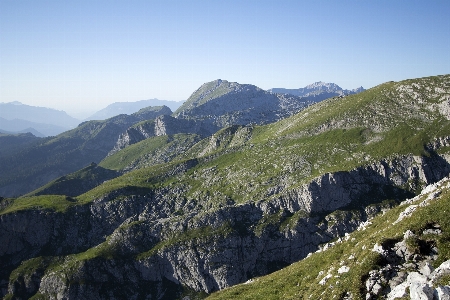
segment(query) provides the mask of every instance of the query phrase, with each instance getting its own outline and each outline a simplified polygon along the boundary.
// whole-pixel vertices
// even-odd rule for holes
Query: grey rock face
[[[202,137],[205,137],[211,135],[219,129],[219,128],[207,120],[202,121],[178,119],[168,115],[163,115],[156,118],[155,120],[133,126],[129,128],[123,133],[119,137],[113,149],[107,154],[109,156],[131,145],[151,137],[177,134],[182,133],[189,133],[196,134]]]
[[[394,187],[396,186],[409,185],[412,190],[417,189],[416,182],[426,183],[435,182],[443,177],[450,172],[450,167],[445,157],[435,156],[431,158],[412,156],[405,156],[391,161],[385,161],[364,167],[360,167],[348,172],[338,172],[331,174],[328,173],[313,180],[309,183],[292,190],[281,195],[278,199],[272,200],[269,203],[277,208],[285,207],[291,211],[303,209],[309,212],[315,212],[332,211],[351,203],[364,202],[376,202],[381,199],[385,199],[387,195],[400,196],[404,191]]]
[[[236,125],[267,124],[281,119],[296,113],[310,105],[316,102],[306,98],[290,95],[270,93],[252,85],[235,83],[224,80],[217,80],[205,84],[195,91],[187,101],[175,112],[174,116],[178,119],[194,119],[198,121],[207,121],[220,128]]]
[[[361,87],[351,90],[342,89],[341,87],[336,84],[332,83],[318,82],[314,83],[306,86],[307,87],[296,89],[274,88],[267,91],[275,93],[289,94],[302,97],[320,97],[324,99],[337,96],[353,94],[361,92],[365,90],[363,87]]]
[[[155,136],[155,121],[150,121],[145,123],[135,126],[128,128],[125,132],[120,134],[118,139],[112,150],[108,153],[108,157],[109,156],[115,153],[128,146],[139,142],[150,137]]]
[[[232,200],[213,209],[205,210],[201,197],[187,197],[188,187],[181,186],[154,190],[119,190],[98,199],[87,205],[73,207],[64,213],[34,210],[17,212],[0,216],[0,235],[5,242],[0,244],[0,257],[9,263],[4,270],[13,270],[23,260],[44,255],[50,257],[65,256],[60,268],[51,268],[42,273],[24,276],[10,283],[8,290],[15,293],[26,290],[34,291],[31,282],[39,287],[39,292],[54,298],[78,299],[119,297],[123,291],[129,292],[130,297],[140,297],[142,293],[163,297],[167,286],[179,288],[183,285],[194,290],[209,292],[224,288],[276,270],[305,257],[309,253],[315,251],[320,245],[354,230],[373,212],[364,208],[367,204],[375,203],[389,192],[401,193],[392,186],[420,180],[427,184],[438,180],[440,175],[448,172],[445,157],[433,156],[428,158],[405,156],[389,162],[385,161],[351,171],[324,175],[293,191],[268,200],[235,205]],[[308,213],[324,213],[343,208],[350,204],[361,208],[355,212],[332,213],[325,217],[310,217]],[[393,251],[393,260],[409,255],[400,242]],[[173,170],[171,174],[182,174],[197,164],[193,160]],[[370,284],[370,293],[375,295],[381,293],[383,284],[376,281],[378,274]],[[423,266],[422,273],[441,274],[445,267],[432,271]],[[92,259],[78,259],[76,253],[91,253]],[[374,198],[367,202],[362,200],[370,195]],[[2,273],[2,278],[7,280],[9,273]]]
[[[198,121],[189,119],[179,119],[169,116],[161,116],[155,120],[155,134],[156,136],[176,134],[177,133],[194,133],[205,136],[211,135],[219,129],[219,127],[215,126],[207,120],[202,121]]]

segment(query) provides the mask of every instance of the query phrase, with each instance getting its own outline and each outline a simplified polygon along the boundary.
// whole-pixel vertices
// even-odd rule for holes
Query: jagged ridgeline
[[[187,119],[205,122],[210,127],[222,128],[227,126],[241,124],[265,124],[279,120],[301,110],[312,103],[325,99],[326,98],[316,98],[312,99],[281,93],[280,94],[268,92],[250,84],[241,84],[220,79],[204,84],[192,94],[174,114],[177,119]]]
[[[76,197],[45,195],[1,200],[0,244],[2,292],[6,297],[37,298],[153,298],[157,299],[202,298],[208,294],[278,270],[304,258],[323,244],[354,230],[369,218],[420,192],[425,185],[438,181],[449,174],[450,110],[450,75],[444,75],[382,84],[364,92],[342,98],[332,98],[313,105],[292,116],[267,125],[232,126],[223,128],[205,139],[187,132],[179,135],[154,136],[129,146],[112,155],[99,164],[104,168],[119,170],[132,170]],[[378,260],[368,260],[353,279],[352,290],[342,289],[342,295],[350,291],[355,299],[366,298],[365,282]],[[295,292],[299,298],[315,294],[309,285]],[[214,101],[207,101],[183,108],[187,119],[189,110],[194,110]],[[449,260],[448,251],[443,249],[438,260]],[[168,158],[162,153],[176,153]],[[285,298],[281,293],[273,298]]]

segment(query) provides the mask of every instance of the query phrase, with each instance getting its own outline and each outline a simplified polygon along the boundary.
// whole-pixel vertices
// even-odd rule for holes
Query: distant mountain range
[[[2,129],[0,129],[0,134],[5,134],[14,135],[26,133],[30,133],[36,137],[45,137],[45,135],[35,129],[31,127],[29,127],[19,131],[9,131]],[[13,121],[9,121],[5,119],[1,118],[0,119],[0,124],[3,128],[7,128],[9,127],[4,125],[8,123],[10,122],[14,122],[14,119]]]
[[[268,90],[268,92],[275,93],[280,93],[293,95],[301,97],[319,97],[324,98],[322,97],[331,98],[329,97],[348,95],[359,93],[366,90],[362,86],[358,88],[350,90],[344,89],[334,83],[327,83],[319,81],[309,85],[303,88],[294,89],[278,88],[273,88]]]
[[[91,162],[98,163],[109,155],[116,155],[108,160],[117,160],[121,150],[146,139],[154,137],[178,134],[193,134],[197,137],[186,139],[180,138],[180,143],[175,143],[166,151],[185,151],[186,147],[202,138],[212,135],[221,128],[236,125],[242,126],[268,124],[290,116],[325,98],[324,93],[340,96],[342,90],[335,84],[316,84],[315,96],[301,97],[288,94],[268,92],[254,85],[237,83],[219,79],[204,84],[194,91],[186,102],[179,102],[153,99],[134,102],[124,102],[112,104],[92,116],[93,120],[82,122],[77,128],[59,134],[31,121],[19,121],[25,129],[37,136],[49,135],[54,136],[35,143],[30,148],[24,147],[20,153],[13,153],[9,156],[0,157],[0,163],[5,171],[0,176],[0,193],[5,196],[15,196],[25,194],[60,176],[79,170]],[[16,103],[2,104],[13,112],[11,116],[18,117],[22,114],[36,121],[43,120],[38,116],[31,118],[30,112],[47,114],[54,113],[57,120],[68,115],[63,112]],[[9,126],[18,120],[0,120],[0,128],[8,133],[20,131],[18,127]],[[136,163],[120,157],[128,170],[136,167]],[[166,154],[160,154],[153,161],[165,161]],[[154,106],[162,103],[166,103],[177,109],[175,113],[167,106]],[[141,159],[140,165],[148,163]],[[102,120],[109,115],[114,116]],[[56,128],[63,132],[64,128]],[[149,104],[153,106],[141,107]],[[174,156],[177,152],[168,155]]]
[[[252,85],[245,85],[229,82],[225,80],[218,80],[205,84],[201,87],[185,102],[153,99],[130,102],[118,102],[111,104],[95,113],[85,120],[105,120],[120,114],[132,114],[143,108],[151,106],[168,106],[179,118],[183,118],[181,111],[186,116],[192,108],[200,103],[225,96],[230,104],[223,108],[227,113],[221,116],[221,120],[215,119],[214,123],[223,125],[237,122],[236,118],[242,113],[243,109],[242,105],[256,105],[251,113],[255,113],[259,106],[263,111],[267,109],[261,98],[278,98],[279,106],[285,109],[287,105],[298,105],[298,101],[292,96],[301,97],[303,104],[317,102],[332,97],[354,94],[365,90],[361,88],[350,90],[346,90],[333,83],[316,82],[303,88],[296,89],[274,88],[265,91]],[[7,103],[0,103],[0,132],[13,134],[29,132],[39,137],[54,136],[77,126],[81,121],[69,116],[66,112],[48,108],[26,105],[16,101]],[[247,93],[246,99],[253,99],[249,102],[243,101],[242,92]],[[203,106],[202,110],[207,109],[208,105],[215,105],[210,102],[207,106]],[[255,123],[261,123],[260,119],[256,116]],[[291,106],[288,110],[292,113],[295,109]],[[232,96],[240,94],[237,98]]]
[[[56,135],[77,126],[80,122],[80,121],[68,115],[66,112],[48,108],[26,105],[16,101],[14,102],[4,103],[0,103],[0,130],[10,132],[19,133],[27,130],[38,136],[49,136]]]
[[[65,127],[49,124],[39,123],[32,122],[27,120],[19,119],[8,120],[0,117],[0,132],[13,134],[29,132],[38,137],[55,136],[63,132],[72,129]]]
[[[181,106],[184,101],[178,101],[180,102],[165,100],[160,100],[155,98],[153,99],[136,101],[134,102],[116,102],[109,105],[106,108],[102,109],[86,119],[87,120],[104,120],[120,114],[131,114],[136,112],[143,108],[151,106],[162,106],[164,105],[168,107],[173,111],[177,110]]]

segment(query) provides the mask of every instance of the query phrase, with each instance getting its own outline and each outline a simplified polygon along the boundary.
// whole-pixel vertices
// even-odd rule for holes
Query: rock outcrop
[[[307,97],[314,100],[318,101],[337,96],[342,96],[359,93],[365,90],[363,87],[356,88],[351,90],[343,89],[336,84],[332,83],[318,82],[314,83],[306,86],[307,87],[296,89],[274,88],[267,90],[272,93],[287,94],[293,95],[301,97]]]
[[[237,83],[219,79],[205,84],[195,91],[189,98],[173,115],[178,119],[192,119],[210,122],[217,127],[222,128],[233,125],[267,124],[292,115],[316,102],[305,98],[290,95],[280,94],[274,94],[263,90],[253,85]]]
[[[395,299],[409,296],[412,299],[425,299],[429,300],[438,299],[450,299],[450,286],[442,285],[441,281],[444,277],[450,275],[450,261],[444,261],[435,269],[431,264],[437,260],[439,252],[437,246],[433,241],[432,237],[442,234],[441,226],[437,223],[433,223],[416,234],[409,230],[404,232],[403,239],[395,240],[387,240],[381,245],[376,244],[372,251],[379,253],[385,262],[381,269],[370,271],[366,284],[366,299],[378,299],[381,297],[388,299]],[[428,206],[429,202],[437,198],[441,193],[441,187],[445,186],[449,187],[449,179],[445,178],[437,183],[428,186],[422,191],[421,195],[427,195],[420,203],[412,204],[416,202],[420,199],[420,195],[401,203],[408,205],[403,212],[401,212],[398,219],[394,224],[406,217],[409,217],[417,206]]]
[[[219,128],[207,120],[203,121],[199,121],[186,119],[178,119],[168,115],[162,115],[153,120],[151,120],[134,125],[127,129],[124,133],[120,134],[118,139],[113,149],[107,154],[109,156],[131,145],[151,137],[155,136],[172,135],[182,133],[189,133],[196,134],[202,137],[205,137],[211,135],[216,132]]]
[[[170,298],[164,291],[170,285],[178,292],[184,286],[196,291],[212,292],[276,270],[305,257],[309,253],[315,251],[320,245],[354,230],[374,213],[366,205],[378,202],[389,193],[403,199],[408,196],[396,186],[414,182],[431,183],[438,180],[450,170],[446,158],[437,155],[430,157],[417,157],[409,156],[345,172],[324,175],[282,197],[236,205],[231,199],[219,207],[207,209],[201,205],[209,201],[188,197],[189,186],[146,191],[120,190],[82,206],[74,206],[63,213],[38,210],[21,211],[0,216],[0,235],[8,242],[0,245],[0,255],[4,261],[9,261],[2,274],[3,280],[7,280],[12,269],[16,268],[21,261],[35,257],[53,257],[53,264],[62,256],[66,257],[55,266],[49,263],[32,274],[20,274],[2,289],[12,294],[25,293],[29,296],[38,293],[57,298],[108,298],[126,291],[129,297],[141,297],[150,293],[153,297]],[[319,216],[346,207],[352,207],[352,211],[330,214],[324,218]],[[192,163],[175,172],[186,172],[196,164]]]

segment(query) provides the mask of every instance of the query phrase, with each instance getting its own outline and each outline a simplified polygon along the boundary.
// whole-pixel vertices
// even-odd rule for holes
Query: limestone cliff
[[[429,157],[406,156],[346,172],[323,175],[281,197],[236,205],[232,202],[215,208],[205,210],[206,199],[187,197],[188,187],[142,191],[124,190],[115,192],[86,205],[72,207],[65,212],[53,212],[41,210],[27,210],[0,215],[0,234],[5,242],[0,245],[0,256],[8,262],[2,272],[3,293],[33,295],[37,292],[51,298],[94,298],[105,299],[113,295],[120,298],[121,293],[127,293],[128,297],[140,297],[147,293],[154,297],[169,298],[173,296],[163,291],[171,285],[181,292],[183,286],[197,291],[212,292],[273,271],[305,257],[308,253],[316,250],[320,245],[354,230],[373,213],[373,206],[379,211],[382,206],[372,205],[390,194],[403,198],[408,196],[397,187],[417,182],[427,184],[437,181],[450,171],[447,157],[436,156]],[[46,257],[50,260],[29,274],[16,275],[17,279],[7,280],[11,271],[21,262],[34,257]],[[339,216],[330,212],[344,208],[344,213]],[[196,164],[186,165],[182,172],[186,172]],[[352,211],[345,212],[345,207],[352,207]]]

